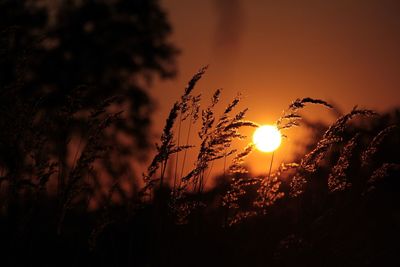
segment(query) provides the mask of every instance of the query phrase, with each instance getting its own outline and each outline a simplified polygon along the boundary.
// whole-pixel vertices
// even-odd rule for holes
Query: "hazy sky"
[[[332,1],[322,0],[318,1],[218,0],[162,0],[161,3],[167,12],[174,31],[171,39],[182,51],[178,61],[179,75],[174,81],[156,83],[152,92],[158,103],[158,108],[154,118],[156,131],[160,132],[169,108],[181,93],[187,81],[201,66],[209,64],[210,68],[197,89],[205,94],[207,100],[213,90],[220,87],[224,88],[224,96],[230,99],[239,91],[243,93],[245,97],[242,105],[250,108],[248,118],[261,123],[270,123],[275,121],[285,107],[294,99],[307,96],[321,98],[335,103],[346,112],[355,105],[377,109],[383,111],[400,104],[400,100],[398,96],[400,79],[400,1],[338,0]],[[311,109],[315,116],[326,117],[326,113]],[[294,144],[287,142],[285,151]],[[255,169],[264,169],[256,166]]]

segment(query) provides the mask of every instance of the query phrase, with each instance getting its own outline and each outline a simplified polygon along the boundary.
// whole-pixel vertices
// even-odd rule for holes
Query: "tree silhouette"
[[[0,27],[1,35],[0,68],[1,74],[0,79],[1,125],[3,130],[0,141],[2,160],[1,164],[7,169],[22,168],[10,165],[21,165],[25,160],[29,144],[34,144],[35,135],[46,136],[46,142],[50,145],[45,153],[59,157],[62,163],[61,176],[66,176],[69,168],[67,159],[82,150],[79,144],[87,142],[90,120],[89,111],[95,109],[101,110],[104,114],[124,110],[120,117],[108,131],[102,133],[101,139],[103,144],[119,152],[103,161],[103,170],[116,177],[129,168],[131,158],[143,156],[140,152],[147,148],[152,102],[146,91],[152,80],[158,77],[162,79],[173,77],[175,70],[174,58],[178,50],[167,40],[171,30],[166,17],[157,0],[77,1],[40,2],[30,1],[6,1],[0,1]],[[78,139],[77,152],[71,150],[70,138]],[[31,125],[30,130],[31,134],[21,130],[23,125]],[[109,99],[116,95],[111,104]],[[37,135],[32,133],[34,127]]]

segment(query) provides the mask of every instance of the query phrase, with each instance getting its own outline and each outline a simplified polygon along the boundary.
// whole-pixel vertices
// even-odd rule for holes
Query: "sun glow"
[[[258,127],[255,131],[253,137],[253,142],[258,150],[262,151],[263,152],[272,152],[278,148],[280,146],[281,142],[281,134],[277,127],[272,125],[265,125]]]

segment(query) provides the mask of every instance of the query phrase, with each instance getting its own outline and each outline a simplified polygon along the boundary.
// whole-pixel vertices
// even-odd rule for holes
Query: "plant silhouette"
[[[283,162],[281,166],[267,175],[255,176],[246,166],[248,157],[255,146],[251,143],[237,151],[232,145],[235,140],[243,139],[241,128],[260,126],[246,119],[248,108],[240,109],[241,99],[239,95],[230,100],[221,114],[216,111],[224,95],[218,88],[207,102],[197,90],[197,83],[207,71],[203,68],[191,78],[182,95],[171,108],[153,160],[142,178],[131,168],[131,159],[139,160],[148,146],[147,140],[152,104],[146,90],[154,77],[169,78],[175,73],[174,61],[177,51],[168,41],[170,28],[158,0],[0,1],[0,244],[1,266],[330,266],[400,266],[398,254],[400,233],[399,186],[400,165],[399,110],[381,115],[371,110],[354,107],[348,114],[338,114],[338,119],[330,125],[308,121],[303,112],[307,105],[318,105],[322,108],[334,108],[324,100],[305,97],[293,101],[276,122],[280,131],[300,125],[313,130],[310,143],[292,162]],[[224,161],[224,170],[212,187],[206,186],[214,163]],[[186,153],[194,148],[192,142],[196,137],[200,142],[196,156],[191,163]],[[188,130],[187,136],[181,131],[185,126]],[[130,182],[128,189],[121,184]]]
[[[168,40],[171,29],[164,12],[156,0],[146,0],[130,1],[120,0],[118,1],[66,1],[50,2],[46,5],[29,1],[0,1],[1,60],[0,100],[2,108],[1,121],[4,130],[10,133],[2,133],[1,148],[9,159],[1,163],[7,165],[25,162],[26,151],[17,151],[16,142],[21,143],[16,137],[26,139],[34,136],[19,132],[23,130],[19,127],[9,127],[15,123],[17,115],[22,117],[20,123],[41,129],[41,136],[46,135],[46,141],[54,144],[45,152],[61,159],[62,165],[60,171],[62,184],[66,184],[66,177],[72,166],[68,165],[68,159],[80,154],[88,139],[88,131],[90,127],[88,112],[99,107],[105,101],[113,102],[103,111],[108,114],[112,111],[124,110],[107,133],[103,132],[101,138],[103,144],[118,150],[113,157],[113,163],[103,160],[104,171],[113,177],[121,175],[131,167],[128,161],[135,157],[140,160],[148,146],[148,133],[152,108],[152,101],[146,91],[155,77],[168,78],[173,77],[175,70],[174,59],[178,51]],[[70,142],[71,138],[77,140],[74,145]],[[25,140],[31,144],[35,140]]]

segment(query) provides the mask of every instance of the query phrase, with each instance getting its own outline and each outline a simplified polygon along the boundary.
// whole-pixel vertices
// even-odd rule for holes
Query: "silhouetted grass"
[[[283,266],[291,265],[322,266],[377,265],[395,261],[399,229],[397,200],[399,195],[400,143],[398,132],[399,117],[382,117],[371,110],[354,108],[347,114],[341,116],[331,125],[326,125],[320,139],[313,140],[303,155],[292,162],[282,162],[279,167],[268,175],[255,176],[246,169],[246,160],[255,147],[250,143],[238,151],[232,148],[232,142],[243,137],[240,131],[243,127],[259,127],[256,123],[246,120],[247,108],[237,111],[240,95],[234,98],[219,115],[215,112],[223,93],[217,89],[208,103],[202,103],[202,95],[196,91],[197,82],[205,75],[206,68],[202,68],[189,82],[179,100],[174,103],[167,118],[156,153],[141,181],[131,181],[143,185],[128,198],[120,200],[114,199],[122,177],[116,176],[113,183],[105,188],[101,186],[100,176],[91,174],[102,171],[96,163],[99,158],[112,158],[112,148],[102,141],[102,134],[120,120],[121,113],[106,112],[113,104],[114,98],[105,101],[87,114],[77,114],[73,106],[80,101],[79,94],[70,96],[70,100],[60,110],[57,119],[67,122],[74,116],[87,116],[87,130],[69,169],[62,168],[63,161],[53,154],[45,131],[52,131],[52,118],[42,118],[35,102],[24,104],[10,90],[3,93],[14,105],[15,114],[9,114],[7,105],[0,109],[2,115],[0,182],[1,213],[0,221],[3,251],[10,255],[9,265],[32,262],[45,265],[54,261],[65,266],[85,265],[144,266],[258,266],[262,265]],[[322,100],[307,97],[294,101],[276,122],[284,137],[286,128],[303,127],[300,111],[310,104],[318,105],[322,108],[333,108],[330,104]],[[216,179],[216,186],[205,190],[206,181],[214,161],[224,162],[224,173]],[[96,198],[99,208],[90,211],[88,203],[99,193],[104,197]],[[188,150],[197,151],[194,163],[187,159]],[[25,260],[15,258],[21,253],[34,256]],[[187,127],[187,135],[182,136],[182,127]],[[196,137],[200,147],[192,146]],[[358,123],[357,118],[363,118],[363,124]],[[172,166],[172,172],[167,172],[167,166]],[[59,262],[59,258],[66,258],[66,262]],[[18,144],[17,149],[9,144]]]

